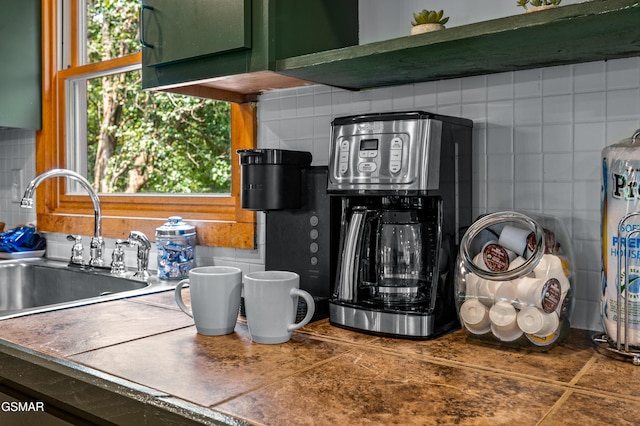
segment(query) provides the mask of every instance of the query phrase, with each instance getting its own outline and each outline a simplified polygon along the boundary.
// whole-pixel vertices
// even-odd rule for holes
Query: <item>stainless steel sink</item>
[[[0,260],[0,320],[25,315],[135,296],[169,290],[175,287],[175,283],[159,280],[154,276],[145,281],[127,276],[122,277],[109,274],[109,270],[95,270],[68,266],[67,263],[44,259]]]

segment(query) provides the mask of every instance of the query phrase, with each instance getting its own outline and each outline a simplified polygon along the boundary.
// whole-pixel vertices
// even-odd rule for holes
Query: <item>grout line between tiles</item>
[[[569,383],[570,385],[575,386],[577,383],[586,373],[596,361],[596,359],[597,353],[594,353],[591,357],[585,364],[578,372]]]
[[[63,354],[59,356],[66,358],[70,360],[71,357],[96,351],[116,346],[123,344],[129,343],[164,334],[173,332],[192,327],[196,327],[193,325],[187,325],[157,332],[139,337],[110,344],[70,354]],[[74,360],[73,360],[73,362],[79,362]]]
[[[221,400],[214,404],[209,406],[212,410],[213,408],[222,405],[232,400],[240,398],[246,395],[271,386],[275,384],[283,381],[291,377],[310,371],[335,360],[345,356],[357,349],[357,345],[347,344],[347,345],[352,347],[344,352],[321,361],[312,364],[307,367],[301,369],[269,382],[243,392],[228,398]]]
[[[542,417],[542,418],[537,421],[536,426],[543,424],[544,421],[549,418],[553,415],[560,410],[560,408],[569,398],[573,394],[573,390],[568,390],[562,394],[562,395],[551,407]]]

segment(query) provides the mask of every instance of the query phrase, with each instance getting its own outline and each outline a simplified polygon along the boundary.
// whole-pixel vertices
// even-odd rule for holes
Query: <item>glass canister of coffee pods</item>
[[[505,211],[490,214],[480,217],[468,228],[461,241],[455,272],[455,287],[456,306],[462,327],[470,340],[508,347],[531,348],[536,350],[547,351],[562,341],[568,332],[574,307],[574,259],[571,241],[564,225],[557,218],[540,214]],[[497,315],[504,312],[509,312],[509,324],[503,324],[506,315]]]
[[[161,279],[182,279],[187,278],[190,270],[195,266],[194,258],[196,243],[196,230],[194,226],[183,221],[181,217],[177,216],[171,216],[166,223],[156,229],[157,261],[158,277]]]

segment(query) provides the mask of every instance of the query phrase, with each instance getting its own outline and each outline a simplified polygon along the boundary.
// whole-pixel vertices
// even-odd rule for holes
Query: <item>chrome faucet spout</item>
[[[66,169],[52,169],[37,176],[30,182],[25,191],[20,206],[23,208],[32,208],[35,190],[40,183],[48,178],[59,177],[65,177],[79,182],[80,184],[90,196],[93,205],[94,213],[94,236],[91,245],[91,257],[90,264],[93,266],[104,266],[104,261],[102,258],[102,253],[104,249],[104,242],[101,235],[101,225],[102,217],[100,201],[97,194],[85,177],[73,171]]]

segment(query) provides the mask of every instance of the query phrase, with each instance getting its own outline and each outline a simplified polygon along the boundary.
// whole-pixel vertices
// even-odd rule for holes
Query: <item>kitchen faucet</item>
[[[83,188],[87,191],[91,199],[94,210],[94,235],[91,241],[90,248],[90,253],[91,257],[89,263],[90,266],[99,267],[104,267],[103,253],[105,244],[101,234],[101,222],[102,216],[100,202],[98,196],[88,181],[81,175],[73,171],[66,169],[52,169],[35,177],[28,185],[21,201],[20,207],[25,208],[33,208],[33,198],[36,187],[43,181],[49,178],[56,177],[66,177],[79,182]]]

